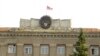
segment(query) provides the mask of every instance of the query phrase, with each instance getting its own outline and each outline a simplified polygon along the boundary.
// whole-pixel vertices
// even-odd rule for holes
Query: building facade
[[[76,42],[78,38],[77,38],[79,34],[79,28],[71,28],[71,23],[70,21],[72,20],[68,19],[63,20],[57,19],[51,19],[51,17],[50,17],[46,15],[47,16],[44,16],[39,19],[33,19],[33,18],[29,20],[25,19],[21,19],[20,22],[20,27],[18,28],[0,28],[0,56],[70,56],[73,52],[74,51],[75,51],[73,46]],[[86,47],[88,47],[88,56],[100,56],[100,31],[99,29],[87,28],[83,28],[84,35],[86,38]]]

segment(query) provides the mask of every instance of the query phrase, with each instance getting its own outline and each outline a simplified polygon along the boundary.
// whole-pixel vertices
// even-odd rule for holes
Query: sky
[[[82,27],[83,28],[99,28],[100,30],[100,0],[0,0],[0,27],[19,27],[20,23],[20,20],[21,18],[24,19],[36,18],[39,19],[44,15],[49,15],[54,19],[71,19],[71,27],[76,28]],[[52,10],[47,10],[47,6],[51,6],[50,7],[54,9]]]

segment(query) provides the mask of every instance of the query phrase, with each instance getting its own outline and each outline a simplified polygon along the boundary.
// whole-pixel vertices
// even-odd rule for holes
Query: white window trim
[[[91,48],[91,52],[92,56],[98,56],[99,54],[99,47],[92,46]],[[94,49],[94,54],[92,54],[92,49]]]
[[[25,45],[24,48],[24,54],[32,54],[32,45]],[[27,52],[26,50],[27,48]]]
[[[40,52],[42,54],[49,54],[49,46],[47,45],[41,45]]]
[[[65,53],[65,49],[66,49],[64,45],[60,46],[57,46],[57,54],[59,54],[64,55]]]
[[[12,44],[8,45],[8,53],[16,53],[16,45]]]

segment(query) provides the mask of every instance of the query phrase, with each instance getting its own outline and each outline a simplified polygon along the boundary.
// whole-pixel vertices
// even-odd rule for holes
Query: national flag
[[[47,6],[47,10],[51,10],[54,9],[49,6]]]

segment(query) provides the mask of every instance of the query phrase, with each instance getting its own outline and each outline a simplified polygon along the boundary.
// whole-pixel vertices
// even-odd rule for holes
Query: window
[[[16,53],[16,45],[12,44],[10,45],[8,45],[8,53]]]
[[[57,46],[57,54],[65,54],[65,46],[63,45],[59,46]]]
[[[91,47],[91,50],[92,56],[99,56],[99,47],[95,46],[97,47],[93,46],[95,47]]]
[[[24,54],[32,54],[32,45],[24,45]]]
[[[41,45],[41,54],[48,54],[49,52],[49,46],[47,45]]]

